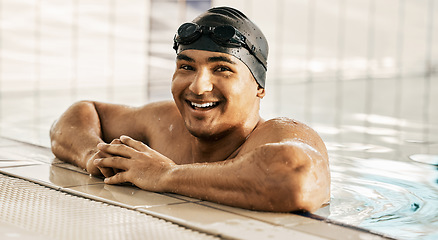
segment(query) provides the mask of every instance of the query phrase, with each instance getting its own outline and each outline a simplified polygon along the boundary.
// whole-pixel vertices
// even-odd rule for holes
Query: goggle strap
[[[186,45],[191,43],[195,41],[203,34],[209,33],[211,39],[215,39],[219,42],[219,39],[214,37],[214,27],[208,26],[200,26],[195,23],[188,23],[195,25],[197,29],[193,33],[191,37],[186,37],[189,38],[185,40],[180,38],[178,32],[174,37],[174,43],[173,48],[176,52],[180,44]],[[265,57],[258,51],[257,52],[256,48],[242,33],[232,26],[231,26],[235,31],[235,36],[232,37],[227,41],[232,44],[234,40],[240,45],[248,50],[262,65],[266,69],[267,69]],[[196,34],[199,34],[199,36],[195,37]],[[184,23],[180,28],[185,25]]]

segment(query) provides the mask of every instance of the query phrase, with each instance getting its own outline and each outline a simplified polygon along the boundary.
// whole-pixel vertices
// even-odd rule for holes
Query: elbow
[[[55,120],[51,126],[49,133],[52,152],[58,157],[62,157],[67,147],[68,148],[72,146],[71,134],[76,134],[77,130],[77,125],[89,122],[90,117],[89,116],[96,112],[95,107],[95,103],[90,101],[78,101],[70,106],[57,120]]]
[[[330,200],[330,172],[327,158],[308,146],[297,146],[294,144],[280,144],[271,149],[275,152],[269,160],[269,168],[267,168],[265,191],[265,210],[280,212],[305,211],[312,212],[318,209]]]

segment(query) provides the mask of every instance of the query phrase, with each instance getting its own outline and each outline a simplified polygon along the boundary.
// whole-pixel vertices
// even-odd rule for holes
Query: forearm
[[[252,152],[236,159],[214,163],[179,165],[170,172],[168,179],[167,190],[176,193],[232,206],[256,210],[289,212],[287,211],[303,210],[312,211],[320,207],[329,198],[330,184],[328,166],[320,154],[313,152],[307,152],[300,147],[278,146],[264,146],[257,148]]]
[[[266,210],[273,210],[268,208],[270,199],[266,192],[268,185],[260,179],[253,178],[259,173],[249,175],[246,173],[240,173],[237,171],[238,167],[227,161],[226,162],[214,163],[179,165],[174,168],[171,172],[167,186],[166,191],[205,200],[219,203],[227,205],[249,209]],[[239,160],[233,162],[235,163],[239,161]]]
[[[292,141],[273,144],[266,144],[233,159],[211,163],[199,163],[178,165],[168,158],[144,144],[131,138],[123,136],[119,139],[121,144],[99,144],[99,149],[111,156],[95,160],[95,164],[99,167],[115,168],[125,170],[104,180],[109,184],[117,184],[125,182],[130,182],[145,190],[161,192],[171,192],[219,203],[242,208],[257,210],[286,212],[300,210],[314,211],[330,199],[330,175],[327,157],[308,145],[298,141]]]
[[[102,137],[99,116],[92,102],[87,102],[84,101],[73,104],[52,126],[50,132],[52,152],[61,160],[71,163],[84,169],[87,167],[87,159],[97,152],[97,144],[102,142]]]

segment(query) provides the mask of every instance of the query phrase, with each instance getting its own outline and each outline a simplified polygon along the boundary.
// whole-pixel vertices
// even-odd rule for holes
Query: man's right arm
[[[144,108],[136,108],[120,105],[96,102],[88,101],[81,101],[70,106],[52,126],[50,132],[52,151],[56,157],[66,162],[73,164],[86,170],[93,175],[100,175],[102,171],[93,165],[93,160],[96,158],[104,157],[102,152],[97,149],[97,144],[104,142],[108,143],[122,135],[128,135],[134,138],[146,142],[144,125],[139,126],[140,123],[148,122],[146,118],[141,121],[136,119],[144,110]]]
[[[51,144],[51,148],[56,157],[64,161],[71,163],[96,175],[100,173],[97,168],[93,169],[88,168],[86,159],[89,159],[98,152],[96,147],[98,143],[103,142],[102,133],[99,115],[93,102],[82,101],[74,104],[52,125],[50,132]]]

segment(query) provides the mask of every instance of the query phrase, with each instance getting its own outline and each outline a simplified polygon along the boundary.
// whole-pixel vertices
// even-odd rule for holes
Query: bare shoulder
[[[155,102],[147,104],[139,108],[139,114],[146,118],[151,118],[154,120],[161,120],[161,118],[170,118],[174,117],[175,114],[178,114],[178,110],[174,102],[172,101],[162,101],[160,102]]]
[[[173,124],[181,118],[178,109],[173,101],[164,101],[158,102],[150,103],[139,108],[135,116],[132,116],[139,121],[141,121],[141,125],[144,131],[147,136],[155,136],[160,135],[163,129],[167,129],[169,126]]]
[[[276,196],[290,196],[287,198],[283,198],[284,202],[280,205],[286,206],[287,211],[299,209],[304,209],[308,211],[314,211],[330,199],[330,178],[329,161],[326,148],[320,136],[311,128],[305,124],[295,120],[287,118],[275,118],[263,123],[258,126],[247,140],[245,144],[246,149],[242,148],[243,154],[248,153],[246,159],[256,161],[256,165],[266,169],[268,176],[273,177],[276,187],[280,193]]]
[[[94,105],[99,115],[101,122],[102,131],[106,141],[111,141],[112,139],[120,137],[120,135],[127,135],[144,142],[147,142],[150,136],[156,131],[160,129],[160,126],[168,125],[171,120],[176,118],[178,111],[175,105],[172,101],[165,101],[161,102],[156,102],[147,104],[139,107],[135,107],[123,105],[98,102],[94,102]]]
[[[250,136],[245,143],[242,149],[242,153],[250,151],[259,146],[271,143],[288,143],[293,142],[305,144],[315,149],[322,155],[327,158],[327,151],[324,143],[316,131],[307,125],[296,120],[284,117],[267,120],[259,125]]]

